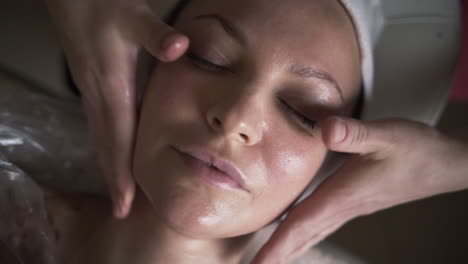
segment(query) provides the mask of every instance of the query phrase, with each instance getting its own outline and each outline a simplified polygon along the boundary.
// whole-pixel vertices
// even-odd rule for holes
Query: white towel
[[[364,102],[368,102],[372,94],[374,75],[374,59],[373,52],[384,25],[384,19],[383,8],[381,0],[341,0],[343,6],[347,9],[348,13],[352,19],[356,30],[361,52],[361,60],[362,76],[365,99]]]

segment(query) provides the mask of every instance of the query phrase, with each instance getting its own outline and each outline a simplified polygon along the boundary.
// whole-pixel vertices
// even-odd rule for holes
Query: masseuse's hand
[[[136,80],[137,58],[140,51],[144,48],[160,61],[169,62],[177,59],[185,52],[189,43],[188,38],[162,22],[159,18],[155,17],[146,0],[46,0],[49,10],[57,27],[73,77],[82,95],[84,106],[87,113],[91,132],[99,154],[99,162],[109,185],[115,216],[122,218],[129,214],[135,191],[135,185],[131,172],[131,162],[136,124]]]
[[[422,124],[399,120],[390,120],[370,122],[360,122],[355,120],[342,118],[330,118],[322,123],[322,136],[329,149],[338,152],[354,153],[347,161],[310,196],[292,210],[257,256],[255,264],[287,263],[290,259],[302,254],[310,247],[316,244],[351,219],[402,203],[442,193],[460,190],[468,187],[468,147],[442,135],[435,130]]]

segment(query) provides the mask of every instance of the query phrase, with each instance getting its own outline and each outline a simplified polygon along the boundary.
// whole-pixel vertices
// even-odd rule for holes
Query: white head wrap
[[[353,21],[360,47],[361,55],[362,80],[363,84],[365,100],[364,101],[366,105],[371,99],[374,80],[374,57],[373,52],[376,45],[384,24],[384,18],[381,0],[340,0],[343,5],[347,10]]]
[[[352,20],[357,34],[358,41],[360,46],[361,58],[362,85],[364,90],[364,109],[372,100],[372,94],[374,82],[374,49],[384,25],[384,19],[383,8],[381,0],[340,0],[343,5],[346,9]],[[296,203],[302,200],[315,190],[320,183],[330,175],[340,165],[335,162],[341,163],[344,160],[336,160],[334,163],[325,162],[323,167],[322,167],[306,190],[301,196]]]

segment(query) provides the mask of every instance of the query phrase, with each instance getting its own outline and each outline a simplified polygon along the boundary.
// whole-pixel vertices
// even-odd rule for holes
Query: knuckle
[[[376,141],[377,148],[376,155],[381,159],[388,158],[397,149],[401,149],[400,145],[411,145],[411,142],[405,138],[407,125],[408,121],[400,119],[387,119],[389,120],[384,120],[375,124],[376,128],[379,132]]]
[[[367,127],[364,124],[358,123],[356,124],[355,124],[351,130],[352,135],[350,139],[350,144],[353,145],[359,145],[363,143],[368,139],[369,135],[369,131]]]

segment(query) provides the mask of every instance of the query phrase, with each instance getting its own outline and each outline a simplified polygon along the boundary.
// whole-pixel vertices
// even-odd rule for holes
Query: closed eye
[[[280,102],[284,109],[290,114],[304,126],[309,129],[314,129],[316,125],[317,121],[311,119],[303,114],[302,113],[291,106],[284,100],[283,99],[279,99]]]
[[[229,71],[229,68],[223,65],[220,65],[212,62],[208,60],[198,56],[192,53],[187,53],[186,56],[199,68],[210,71],[214,72]]]

